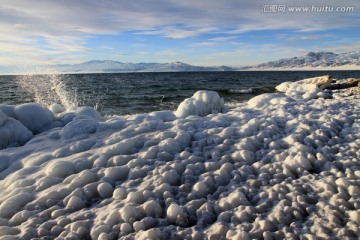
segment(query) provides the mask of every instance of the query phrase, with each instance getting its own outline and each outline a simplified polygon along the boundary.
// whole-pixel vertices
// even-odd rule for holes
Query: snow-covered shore
[[[228,110],[215,92],[198,92],[191,98],[184,101],[176,112],[165,111],[134,115],[102,118],[92,108],[79,108],[64,113],[60,106],[54,105],[51,109],[55,116],[49,111],[36,105],[0,106],[0,140],[1,144],[0,157],[0,239],[31,239],[44,237],[51,239],[239,239],[358,239],[360,219],[360,95],[353,93],[351,89],[323,90],[314,85],[303,87],[286,85],[285,93],[262,94],[250,100],[239,108]],[[338,86],[343,83],[339,80],[328,87]]]

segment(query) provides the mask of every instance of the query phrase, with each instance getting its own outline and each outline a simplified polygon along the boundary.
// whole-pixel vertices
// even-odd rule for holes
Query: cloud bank
[[[0,29],[1,33],[0,44],[0,59],[11,59],[15,61],[34,59],[45,62],[62,59],[71,61],[71,57],[65,57],[64,53],[71,55],[81,54],[91,50],[86,45],[87,41],[95,36],[104,35],[113,35],[131,31],[132,33],[142,35],[154,35],[172,39],[178,39],[193,38],[201,35],[214,33],[223,34],[230,39],[235,34],[259,30],[279,30],[284,29],[303,32],[320,31],[356,27],[360,26],[359,12],[360,4],[359,0],[333,1],[324,0],[316,1],[305,0],[300,2],[295,0],[250,1],[228,0],[224,1],[214,0],[187,0],[179,1],[159,0],[145,1],[141,0],[123,1],[99,0],[80,0],[74,1],[54,0],[50,1],[46,0],[29,1],[25,0],[1,0],[0,19]],[[264,12],[264,8],[269,5],[298,6],[339,6],[354,6],[354,11],[349,13],[321,12],[278,12],[274,13]]]

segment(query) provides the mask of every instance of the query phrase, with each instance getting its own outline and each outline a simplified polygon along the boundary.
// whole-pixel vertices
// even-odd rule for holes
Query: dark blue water
[[[251,98],[256,95],[267,92],[273,92],[276,85],[285,81],[294,81],[329,74],[336,78],[360,78],[360,71],[276,71],[238,72],[186,72],[164,73],[124,73],[78,74],[43,75],[17,76],[0,76],[0,104],[18,104],[35,101],[45,105],[50,105],[54,103],[60,103],[64,105],[92,106],[96,108],[103,114],[124,114],[141,113],[162,110],[174,110],[182,100],[193,95],[198,90],[216,90],[227,103],[241,102]]]

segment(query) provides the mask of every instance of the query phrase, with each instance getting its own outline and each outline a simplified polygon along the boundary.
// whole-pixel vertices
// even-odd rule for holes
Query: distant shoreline
[[[227,71],[163,71],[159,72],[153,71],[146,72],[146,71],[142,72],[138,72],[134,71],[134,72],[129,71],[119,72],[57,72],[31,73],[12,73],[6,74],[8,73],[1,74],[0,72],[0,76],[12,76],[35,75],[63,75],[90,74],[134,74],[149,73],[147,74],[156,73],[207,73],[211,72],[215,73],[230,72],[291,72],[291,71],[295,72],[299,72],[304,71],[302,72],[333,71],[360,71],[360,65],[358,69],[341,69],[335,68],[337,69],[331,68],[294,68],[290,69],[286,68],[282,69],[275,68],[271,69],[243,69]]]

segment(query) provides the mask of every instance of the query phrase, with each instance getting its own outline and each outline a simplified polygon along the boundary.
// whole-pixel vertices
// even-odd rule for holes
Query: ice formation
[[[50,110],[46,109],[35,103],[29,103],[16,106],[4,105],[0,105],[0,149],[5,148],[11,146],[17,146],[22,145],[32,138],[33,134],[37,134],[55,127],[63,126],[60,121],[55,121],[54,116]]]
[[[307,92],[289,92],[257,96],[241,107],[224,112],[223,103],[215,92],[198,92],[190,99],[181,104],[176,112],[165,111],[143,114],[102,118],[91,108],[74,109],[69,112],[57,105],[51,107],[52,113],[35,104],[16,106],[0,106],[0,118],[1,146],[6,149],[0,150],[0,239],[240,239],[358,239],[360,219],[360,114],[359,95],[348,96],[345,90],[326,92],[318,88],[317,94],[308,98],[303,97]]]
[[[176,116],[181,117],[185,117],[193,115],[201,116],[205,116],[212,113],[218,113],[225,112],[226,110],[223,99],[221,99],[217,92],[211,91],[198,91],[190,98],[185,99],[179,106],[175,114]]]
[[[332,80],[330,79],[332,79],[330,75],[326,75],[318,77],[310,78],[295,82],[284,82],[277,86],[276,89],[280,92],[295,91],[299,91],[303,92],[319,88],[323,90],[324,89],[329,86]]]

